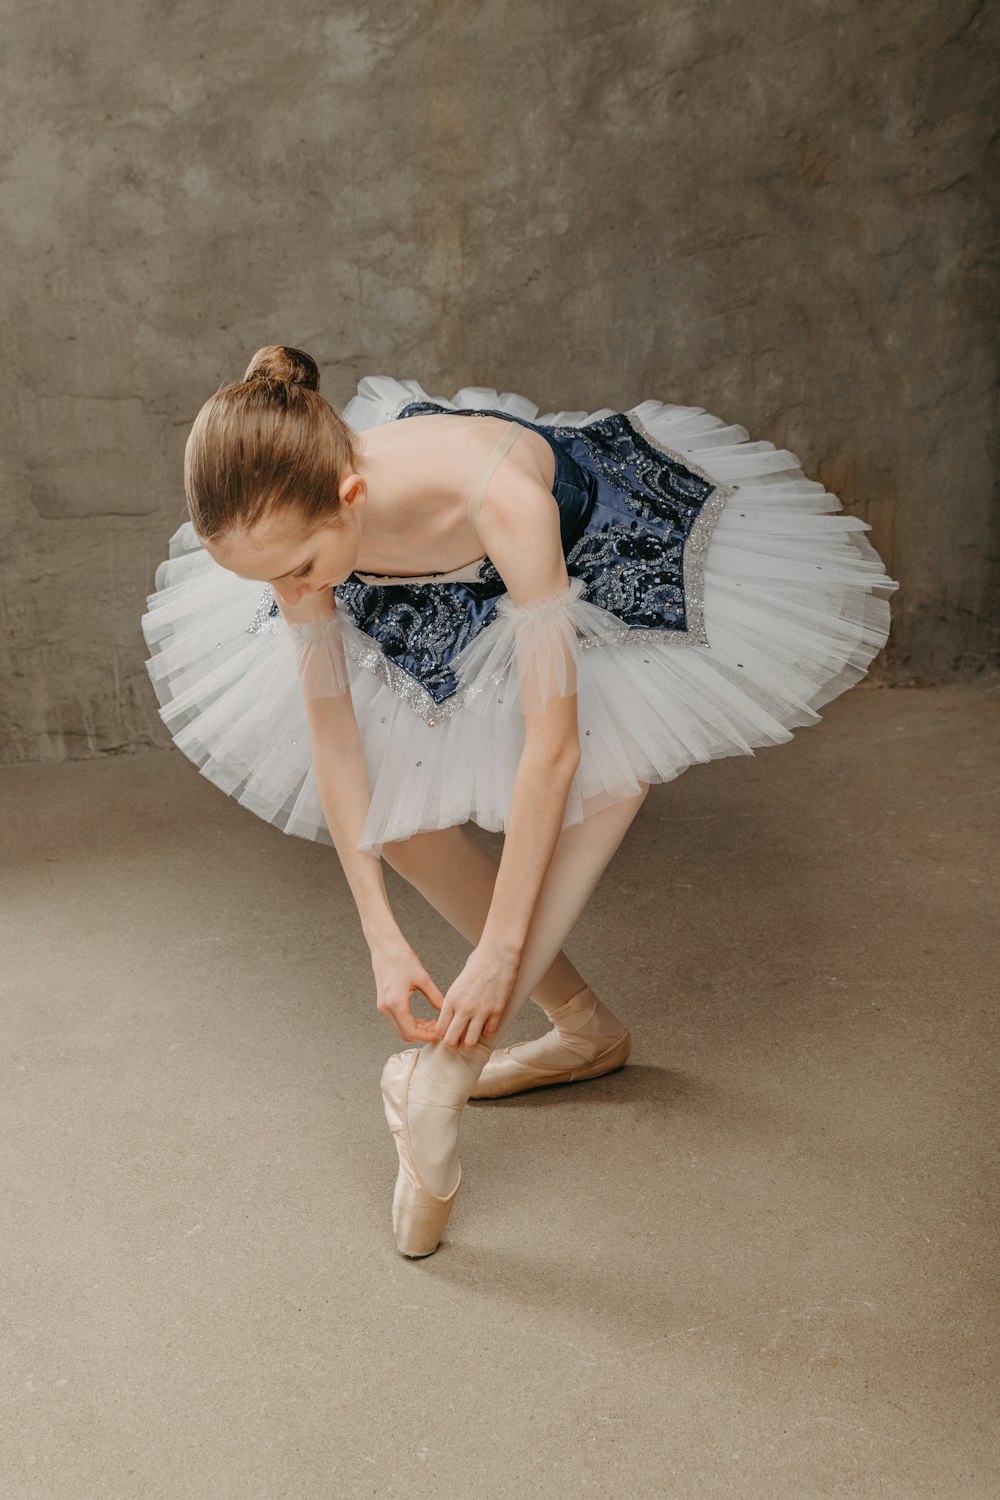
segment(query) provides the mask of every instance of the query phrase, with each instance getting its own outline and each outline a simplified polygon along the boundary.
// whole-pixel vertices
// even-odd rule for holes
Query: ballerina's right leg
[[[624,1023],[601,1001],[561,950],[534,986],[530,997],[549,1019],[552,1028],[542,1036],[504,1048],[488,1060],[472,1097],[502,1097],[576,1072],[586,1077],[621,1065],[628,1053],[628,1031]],[[479,941],[488,913],[498,868],[497,862],[458,826],[424,833],[383,846],[382,857],[473,945]]]
[[[500,1098],[568,1078],[568,1074],[589,1078],[612,1071],[628,1058],[628,1028],[597,996],[562,952],[558,954],[532,990],[531,998],[551,1023],[545,1035],[504,1048],[488,1059],[472,1091],[471,1098]],[[382,857],[473,945],[480,941],[493,893],[498,865],[462,828],[438,828],[382,845]]]
[[[480,939],[491,903],[498,867],[497,862],[458,826],[416,834],[407,839],[384,844],[381,855],[391,867],[424,896],[431,906],[474,946]],[[564,953],[559,952],[533,989],[531,999],[548,1015],[585,987],[585,982]]]
[[[646,795],[648,787],[636,796],[615,803],[560,834],[533,913],[518,975],[500,1029],[505,1030],[551,968]],[[474,1090],[498,1038],[471,1048],[448,1048],[443,1042],[424,1044],[412,1075],[407,1113],[410,1134],[422,1174],[432,1192],[445,1197],[455,1188],[459,1171],[459,1120],[461,1109]]]

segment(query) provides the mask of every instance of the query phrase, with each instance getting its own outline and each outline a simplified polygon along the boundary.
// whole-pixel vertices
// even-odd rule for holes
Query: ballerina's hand
[[[372,953],[372,964],[377,990],[376,1007],[379,1013],[388,1017],[403,1040],[409,1042],[423,1042],[438,1040],[435,1020],[414,1017],[411,1010],[411,996],[414,991],[420,991],[435,1010],[440,1010],[445,998],[407,943],[392,948],[378,949]]]
[[[519,964],[517,960],[477,948],[470,956],[461,972],[447,991],[435,1026],[435,1039],[443,1039],[448,1047],[473,1047],[482,1039],[489,1039],[496,1034],[507,1006],[517,975]]]

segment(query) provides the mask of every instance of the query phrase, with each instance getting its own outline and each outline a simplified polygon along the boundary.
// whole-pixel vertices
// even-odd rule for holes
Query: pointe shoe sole
[[[585,1080],[605,1075],[624,1066],[631,1052],[631,1034],[627,1032],[588,1064],[566,1069],[545,1068],[521,1063],[512,1054],[513,1048],[520,1044],[495,1052],[485,1067],[471,1098],[499,1098],[542,1087]]]
[[[407,1122],[407,1104],[410,1081],[420,1049],[409,1049],[390,1056],[382,1071],[381,1086],[385,1114],[396,1145],[399,1163],[392,1203],[392,1220],[397,1249],[407,1258],[423,1258],[434,1253],[438,1248],[462,1181],[461,1166],[455,1186],[447,1196],[443,1197],[432,1192],[420,1173],[415,1160]]]

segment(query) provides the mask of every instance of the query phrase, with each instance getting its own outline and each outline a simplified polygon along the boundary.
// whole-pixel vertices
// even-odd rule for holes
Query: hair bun
[[[252,379],[273,380],[289,385],[300,385],[317,392],[320,382],[319,368],[312,357],[300,349],[284,346],[265,346],[255,353],[244,376],[244,382]]]

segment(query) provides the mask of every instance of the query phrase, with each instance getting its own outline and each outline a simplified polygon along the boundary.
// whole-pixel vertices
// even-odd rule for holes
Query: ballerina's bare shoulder
[[[369,428],[360,434],[365,460],[380,507],[379,515],[370,514],[356,570],[361,576],[409,578],[462,571],[483,561],[482,547],[469,521],[469,502],[489,470],[490,455],[513,424],[512,442],[488,477],[481,505],[514,488],[542,486],[551,494],[555,473],[555,461],[551,446],[540,433],[500,416],[441,413],[421,414]]]

